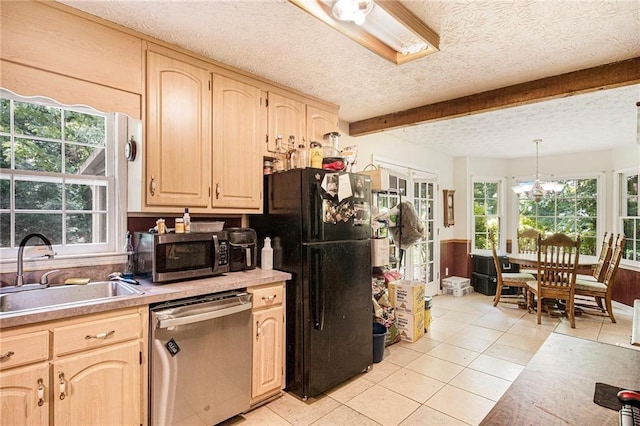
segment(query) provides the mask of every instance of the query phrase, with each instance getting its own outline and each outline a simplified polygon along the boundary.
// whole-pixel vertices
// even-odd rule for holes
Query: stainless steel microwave
[[[151,276],[154,282],[165,282],[206,277],[229,272],[229,244],[226,231],[219,232],[185,233],[158,234],[145,232],[138,232],[134,233],[136,258],[136,274],[142,276]]]

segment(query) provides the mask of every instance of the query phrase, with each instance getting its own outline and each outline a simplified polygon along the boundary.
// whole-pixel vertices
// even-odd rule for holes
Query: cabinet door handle
[[[60,400],[64,400],[66,396],[66,381],[64,377],[64,373],[60,372],[58,378],[59,376],[59,391],[60,393],[59,398]]]
[[[218,183],[216,183],[216,199],[220,199],[219,198],[221,191],[220,184]]]
[[[153,176],[151,177],[150,188],[150,192],[153,197],[155,194],[156,186],[155,177]]]
[[[261,333],[261,328],[259,324],[259,321],[256,321],[256,340],[258,340]]]
[[[261,299],[266,302],[270,302],[275,300],[277,296],[275,293],[274,295],[270,296],[262,296]]]
[[[115,330],[109,330],[111,331],[96,334],[94,335],[86,335],[85,338],[86,340],[95,339],[106,339],[114,334],[115,334]]]
[[[39,378],[37,382],[38,388],[37,386],[37,390],[38,402],[37,401],[38,406],[43,406],[44,404],[45,389],[44,382],[42,378]]]
[[[9,351],[4,354],[0,355],[0,361],[3,361],[8,359],[15,354],[13,351]]]

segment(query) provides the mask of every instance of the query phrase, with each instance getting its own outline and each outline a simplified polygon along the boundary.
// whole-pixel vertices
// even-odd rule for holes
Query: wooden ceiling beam
[[[360,136],[397,128],[416,125],[428,122],[464,116],[579,94],[640,83],[640,56],[631,59],[514,85],[489,91],[440,102],[350,123],[349,128],[349,136]]]

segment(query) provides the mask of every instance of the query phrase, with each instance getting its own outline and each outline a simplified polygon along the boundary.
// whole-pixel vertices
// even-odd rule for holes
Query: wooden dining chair
[[[598,262],[595,266],[591,275],[581,274],[577,274],[577,280],[585,280],[595,282],[603,282],[613,250],[613,233],[609,233],[605,232],[601,249],[600,250],[598,258]]]
[[[625,243],[625,235],[618,235],[610,259],[606,268],[604,268],[605,273],[602,280],[595,281],[580,279],[576,279],[575,293],[576,299],[575,304],[583,308],[599,310],[602,314],[607,314],[613,323],[617,323],[612,308],[612,295],[617,271],[624,251]],[[578,296],[587,297],[593,297],[595,304],[591,303],[586,303]]]
[[[516,299],[516,301],[511,303],[516,303],[519,296],[518,294],[511,296],[502,296],[503,286],[516,287],[524,292],[524,300],[527,301],[527,282],[536,278],[533,275],[528,273],[503,273],[502,268],[502,262],[497,254],[495,237],[493,231],[490,229],[489,234],[490,244],[491,246],[496,273],[497,280],[496,293],[494,297],[493,304],[494,308],[500,302],[502,298],[509,299]]]
[[[544,298],[566,300],[566,313],[570,322],[571,328],[575,328],[574,296],[576,281],[576,273],[579,257],[580,240],[579,236],[574,240],[566,234],[556,233],[546,238],[538,237],[537,266],[537,280],[527,281],[529,294],[528,305],[531,310],[533,295],[537,297],[537,324],[541,324],[542,302]]]
[[[537,253],[538,237],[542,234],[537,230],[530,227],[525,227],[517,231],[517,244],[518,253],[531,254]],[[528,268],[527,265],[521,265],[520,272],[525,273],[535,274],[536,272],[535,265],[531,265]],[[525,266],[524,268],[521,266]]]

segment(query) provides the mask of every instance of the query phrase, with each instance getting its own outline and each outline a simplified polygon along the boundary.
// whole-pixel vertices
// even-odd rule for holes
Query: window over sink
[[[40,232],[50,239],[58,254],[96,253],[116,251],[115,225],[116,209],[115,203],[114,128],[114,115],[99,112],[88,107],[64,106],[43,98],[23,98],[0,88],[0,145],[2,149],[0,156],[0,253],[8,257],[15,253],[22,238],[30,233]]]

